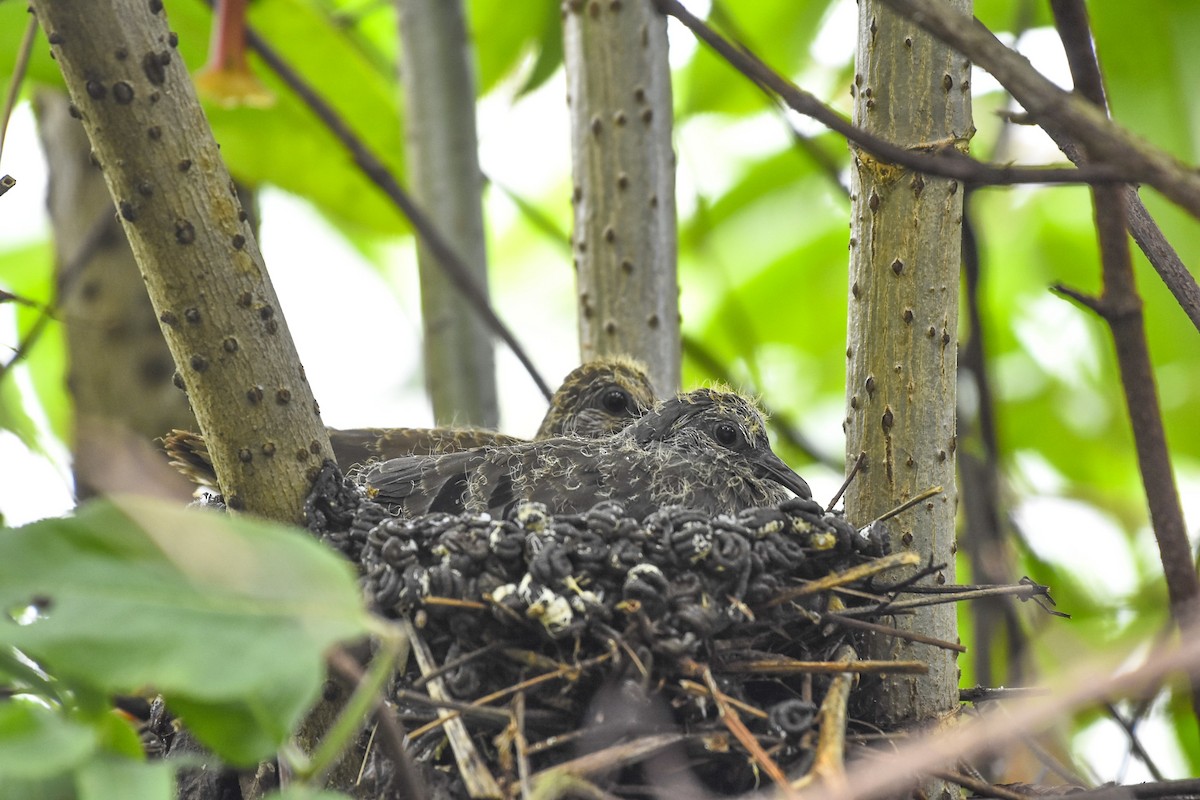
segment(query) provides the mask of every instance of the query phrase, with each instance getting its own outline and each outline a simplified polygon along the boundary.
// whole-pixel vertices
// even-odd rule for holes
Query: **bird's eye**
[[[720,422],[713,428],[713,433],[715,438],[718,443],[728,448],[732,448],[738,443],[741,438],[737,427],[731,423],[727,422]]]
[[[629,396],[624,390],[614,388],[605,392],[601,399],[601,403],[604,409],[609,412],[615,414],[623,414],[629,412],[631,405]]]

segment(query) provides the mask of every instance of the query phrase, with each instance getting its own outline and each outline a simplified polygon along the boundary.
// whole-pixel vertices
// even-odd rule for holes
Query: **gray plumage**
[[[655,403],[655,394],[644,366],[629,357],[605,356],[586,363],[569,373],[551,399],[550,405],[535,437],[538,441],[561,436],[601,437],[615,433],[648,410]],[[497,447],[524,444],[527,440],[484,429],[443,427],[431,428],[391,428],[327,429],[336,460],[344,468],[379,460],[421,455],[434,455],[485,447]],[[201,434],[173,429],[162,439],[171,464],[196,484],[216,486],[217,482],[207,444]]]
[[[812,497],[807,483],[775,455],[767,441],[764,417],[751,401],[734,393],[701,388],[663,402],[619,433],[592,440],[568,437],[502,447],[490,447],[436,456],[400,458],[375,464],[362,475],[369,497],[395,511],[411,515],[439,512],[489,512],[500,516],[521,500],[544,502],[551,513],[577,513],[607,499],[620,500],[630,515],[640,518],[665,505],[685,505],[713,514],[734,512],[743,508],[776,504],[790,496],[788,490],[804,498]]]

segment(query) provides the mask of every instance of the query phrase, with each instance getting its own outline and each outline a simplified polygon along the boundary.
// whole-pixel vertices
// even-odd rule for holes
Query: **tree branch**
[[[1134,186],[1123,186],[1127,207],[1127,222],[1132,235],[1142,251],[1196,328],[1200,332],[1200,286],[1146,209]],[[1072,136],[1051,116],[1039,120],[1043,129],[1073,163],[1079,165],[1086,162]],[[1015,52],[1012,56],[1021,68],[1032,70]],[[978,60],[978,54],[964,49],[963,53],[973,60]]]
[[[365,176],[385,194],[409,221],[417,235],[490,330],[508,346],[526,370],[546,399],[552,397],[552,391],[535,367],[531,359],[514,335],[492,308],[485,293],[455,250],[382,162],[370,150],[329,104],[280,56],[249,26],[246,31],[248,44],[278,76],[326,126],[348,151]]]
[[[881,0],[889,7],[952,46],[991,74],[1019,101],[1034,121],[1045,126],[1057,126],[1086,148],[1090,160],[1121,166],[1128,182],[1140,181],[1150,184],[1194,216],[1200,218],[1200,174],[1164,151],[1149,144],[1112,121],[1091,103],[1058,87],[1034,69],[1026,59],[1005,46],[985,27],[971,16],[950,10],[935,0]]]
[[[1196,328],[1200,333],[1200,286],[1149,213],[1134,186],[1123,187],[1127,208],[1127,223],[1135,241]]]
[[[178,384],[187,388],[196,419],[209,442],[221,489],[230,507],[288,523],[303,521],[303,502],[319,464],[332,456],[329,440],[250,226],[199,104],[159,0],[98,0],[85,4],[35,0],[32,5],[45,32],[117,208],[178,371]]]
[[[917,149],[902,147],[854,125],[814,96],[796,86],[751,54],[734,46],[675,0],[655,0],[662,13],[675,17],[735,68],[753,82],[774,92],[792,109],[820,122],[860,147],[876,160],[897,165],[930,175],[952,178],[973,185],[1006,185],[1030,183],[1107,183],[1137,180],[1141,174],[1114,163],[1072,168],[1032,167],[1008,167],[981,163],[956,150],[952,142],[930,142]]]
[[[1102,266],[1103,291],[1094,308],[1111,328],[1150,516],[1160,552],[1173,617],[1183,636],[1190,636],[1193,626],[1200,622],[1200,580],[1197,576],[1170,461],[1144,327],[1141,299],[1137,292],[1126,234],[1125,196],[1118,187],[1092,187]],[[1065,48],[1076,89],[1086,100],[1106,111],[1106,104],[1100,68],[1093,46],[1087,12],[1082,0],[1050,0],[1057,28]],[[1193,712],[1200,721],[1200,681],[1192,680]]]

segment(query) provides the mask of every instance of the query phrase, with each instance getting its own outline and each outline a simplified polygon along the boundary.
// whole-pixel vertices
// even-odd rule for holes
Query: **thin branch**
[[[900,504],[886,512],[872,521],[872,525],[888,520],[919,504],[925,500],[940,494],[945,490],[940,486],[935,486],[924,490],[908,500]]]
[[[970,380],[975,384],[976,414],[959,414],[959,438],[977,441],[979,446],[958,448],[959,495],[967,536],[960,537],[962,552],[967,558],[972,574],[985,583],[1011,583],[1014,571],[1013,556],[1000,489],[1004,476],[999,457],[1000,446],[995,413],[995,399],[988,359],[986,312],[983,304],[985,271],[975,218],[975,191],[967,190],[963,199],[962,253],[963,299],[967,324],[959,354],[959,381]],[[974,620],[977,641],[973,661],[978,678],[985,683],[1020,681],[1028,642],[1014,605],[997,599],[974,604],[969,611]],[[1002,636],[1008,641],[1007,658],[995,659],[995,646]],[[1001,137],[1012,128],[1008,125],[1001,125]],[[992,678],[997,669],[1002,680]]]
[[[1200,622],[1200,580],[1197,576],[1170,459],[1144,327],[1141,299],[1137,291],[1127,239],[1124,195],[1116,187],[1092,187],[1104,288],[1095,309],[1110,327],[1133,434],[1141,476],[1170,599],[1172,616],[1183,636],[1188,636]],[[1082,0],[1051,0],[1051,6],[1077,89],[1090,102],[1106,111],[1101,71],[1093,46],[1087,11]],[[1194,716],[1200,721],[1200,678],[1192,677],[1191,699]],[[1091,143],[1085,143],[1085,154],[1090,158],[1094,151]]]
[[[929,636],[912,631],[850,617],[846,617],[838,613],[826,613],[821,615],[821,623],[830,623],[842,625],[845,627],[866,630],[892,637],[920,643],[960,653],[966,653],[967,649],[964,645]]]
[[[940,592],[934,595],[886,603],[882,606],[866,606],[846,608],[839,611],[838,615],[843,617],[856,616],[876,616],[925,606],[959,602],[990,597],[1010,595],[1024,600],[1036,598],[1045,595],[1045,588],[1034,584],[1020,584],[1018,585],[984,587],[960,591]],[[1042,607],[1054,616],[1069,617],[1069,615]]]
[[[349,152],[364,175],[386,195],[410,222],[416,234],[445,270],[457,288],[473,307],[490,330],[509,347],[547,399],[552,396],[552,391],[512,332],[492,309],[485,293],[456,252],[386,167],[327,102],[280,56],[253,29],[246,27],[247,43],[321,121]]]
[[[888,570],[906,566],[914,566],[920,563],[919,555],[911,552],[901,552],[888,555],[815,580],[808,581],[797,587],[778,592],[765,606],[769,608],[832,588],[864,579]]]
[[[1133,238],[1198,331],[1200,331],[1200,285],[1152,218],[1134,187],[1126,186],[1124,190],[1127,207],[1127,221]]]
[[[62,296],[80,275],[82,270],[109,234],[110,226],[117,225],[110,210],[106,208],[97,217],[89,228],[77,250],[59,270],[55,291],[56,296]],[[29,301],[24,304],[40,309],[40,314],[24,337],[18,344],[12,357],[6,362],[0,365],[0,383],[14,366],[27,356],[44,331],[47,325],[54,317],[54,303],[43,305]]]
[[[842,169],[838,161],[834,158],[812,138],[801,132],[787,115],[788,106],[772,90],[751,76],[747,76],[758,90],[770,99],[772,107],[789,134],[796,148],[808,156],[820,172],[837,190],[844,197],[848,197],[850,193],[848,186],[843,183]],[[728,32],[728,36],[740,50],[751,55],[754,51],[745,44],[746,35],[739,30],[735,19],[727,11],[724,3],[719,1],[712,4],[710,15],[710,19],[718,22],[720,27]]]
[[[1129,741],[1131,750],[1157,781],[1164,781],[1165,777],[1153,759],[1146,750],[1136,732],[1136,722],[1126,719],[1113,702],[1106,702],[1104,706],[1109,715],[1124,731]]]
[[[867,455],[865,451],[861,451],[842,483],[826,507],[826,513],[832,512],[837,503],[848,488],[855,477],[865,465],[867,460]]]
[[[987,702],[992,702],[1030,697],[1040,697],[1049,695],[1049,689],[1037,687],[976,687],[969,689],[960,689],[959,694],[960,702],[976,704]]]
[[[374,714],[378,727],[380,741],[387,747],[390,761],[395,766],[401,789],[401,796],[415,800],[425,800],[429,794],[428,790],[420,776],[405,743],[406,734],[396,715],[394,708],[382,699],[374,707]],[[337,647],[328,658],[330,667],[356,686],[361,685],[365,679],[365,674],[358,662],[343,647]]]
[[[10,301],[37,309],[39,314],[25,335],[17,344],[11,357],[6,361],[0,364],[0,383],[6,377],[19,362],[27,356],[43,332],[47,324],[54,318],[51,307],[5,292],[0,297],[0,301]]]
[[[2,156],[8,126],[19,95],[21,86],[24,80],[38,25],[36,16],[30,15],[27,25],[22,37],[6,94],[0,122],[0,156]],[[11,182],[6,185],[0,180],[0,196],[15,184],[15,180],[5,176]]]
[[[737,48],[688,11],[676,0],[655,0],[661,12],[676,18],[736,69],[753,81],[772,90],[792,109],[818,121],[857,145],[876,159],[928,174],[956,179],[968,184],[989,185],[1129,182],[1140,178],[1141,173],[1119,166],[1117,162],[1072,168],[1040,167],[1017,167],[982,164],[950,147],[930,142],[926,152],[904,148],[857,127],[812,95],[796,86],[752,55]]]
[[[928,664],[922,661],[910,660],[903,661],[893,660],[864,660],[851,662],[839,661],[803,661],[780,656],[774,658],[751,661],[730,662],[721,664],[723,672],[759,675],[825,674],[857,673],[862,674],[925,674],[928,670]]]
[[[1082,98],[1061,89],[1034,69],[1025,58],[1005,46],[985,27],[971,16],[951,10],[935,0],[883,0],[887,6],[952,46],[988,72],[1023,106],[1034,120],[1048,129],[1056,128],[1086,147],[1089,161],[1121,166],[1128,182],[1146,182],[1200,219],[1200,174],[1161,149],[1155,148],[1110,120],[1104,112]]]
[[[986,752],[995,752],[1020,739],[1025,732],[1055,723],[1074,710],[1106,698],[1141,694],[1149,688],[1158,686],[1172,674],[1195,668],[1200,662],[1200,638],[1191,636],[1166,647],[1155,647],[1134,667],[1117,669],[1115,664],[1103,668],[1087,661],[1070,665],[1068,672],[1055,681],[1046,697],[1033,697],[1014,702],[1010,713],[987,715],[952,726],[931,735],[899,742],[894,752],[881,755],[850,770],[844,787],[814,793],[809,800],[876,800],[906,792],[919,776],[959,759],[969,759]],[[1133,791],[1135,797],[1179,796],[1200,786],[1200,780],[1160,788],[1153,794],[1142,794],[1137,787],[1121,787]],[[1092,799],[1094,793],[1070,795],[1071,800]]]
[[[1080,306],[1089,310],[1100,316],[1104,316],[1103,307],[1099,299],[1085,293],[1062,284],[1055,284],[1050,287],[1051,291],[1073,301]]]
[[[1029,795],[999,786],[990,783],[961,773],[941,770],[936,770],[934,774],[945,780],[970,790],[975,796],[996,798],[998,800],[1029,800]]]
[[[439,711],[438,715],[445,728],[459,772],[471,797],[501,797],[502,793],[499,786],[462,721],[456,714]],[[422,674],[438,668],[432,652],[411,623],[405,619],[401,624],[401,628],[411,643],[412,651],[419,669]],[[427,683],[430,695],[436,699],[447,700],[449,696],[441,678],[434,678]],[[419,733],[415,731],[410,735],[415,738]]]
[[[787,794],[789,785],[786,775],[776,762],[767,754],[754,736],[745,725],[735,709],[725,702],[726,696],[720,690],[710,669],[704,668],[703,677],[717,710],[719,718],[733,736],[748,751],[755,766],[763,771],[769,777]]]

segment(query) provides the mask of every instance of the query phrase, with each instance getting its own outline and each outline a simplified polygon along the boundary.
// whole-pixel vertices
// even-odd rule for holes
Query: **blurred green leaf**
[[[16,354],[16,349],[31,341],[30,333],[54,298],[53,255],[49,242],[37,241],[0,252],[0,286],[18,296],[22,302],[6,301],[17,310],[16,341],[0,342],[0,360],[7,364]],[[53,319],[42,322],[43,327],[32,346],[26,349],[19,362],[28,372],[41,407],[49,419],[54,433],[61,438],[68,436],[69,410],[65,384],[65,351],[60,323]],[[23,397],[14,374],[6,374],[0,381],[0,428],[13,431],[31,451],[41,452],[37,426],[24,405],[31,399]]]
[[[1170,721],[1174,728],[1176,742],[1184,756],[1189,774],[1200,774],[1200,729],[1193,708],[1189,692],[1181,687],[1170,691],[1167,709]]]
[[[831,4],[830,0],[809,0],[800,4],[790,0],[761,0],[752,4],[716,1],[708,18],[709,24],[736,43],[747,47],[778,73],[794,77],[808,61],[808,48],[817,34]],[[676,76],[677,107],[684,116],[705,112],[743,114],[761,110],[768,101],[759,89],[705,45],[699,44],[698,49],[688,66]],[[853,55],[853,40],[846,42],[847,58]]]
[[[469,30],[478,65],[478,93],[483,96],[514,71],[525,58],[533,57],[535,67],[523,90],[530,90],[538,85],[556,69],[562,58],[559,5],[555,3],[533,3],[518,7],[508,3],[494,2],[467,2]]]
[[[13,781],[44,780],[69,772],[89,758],[97,746],[95,730],[85,725],[65,719],[58,713],[38,703],[16,700],[0,703],[0,798],[5,796],[3,787]]]
[[[1185,161],[1194,161],[1200,146],[1197,124],[1200,120],[1200,103],[1191,88],[1200,77],[1200,54],[1195,45],[1200,33],[1200,5],[1188,0],[1164,0],[1151,4],[1105,3],[1088,5],[1112,115],[1119,122]],[[1146,76],[1160,76],[1152,81]]]
[[[354,44],[366,59],[371,62],[381,74],[393,75],[398,53],[397,11],[395,2],[380,2],[376,0],[315,0],[316,5]]]
[[[249,60],[254,75],[274,94],[275,104],[267,108],[226,108],[204,99],[205,112],[233,177],[251,185],[268,183],[306,197],[336,224],[377,234],[404,231],[404,220],[378,189],[355,166],[350,155],[311,111],[253,53]],[[379,54],[348,32],[341,19],[312,0],[260,0],[249,5],[248,20],[252,28],[296,73],[326,101],[358,137],[399,179],[403,177],[402,134],[398,92],[391,71],[379,63]],[[168,4],[169,21],[179,36],[179,53],[190,71],[196,73],[205,63],[212,12],[203,0],[175,0]]]
[[[974,0],[973,7],[974,16],[995,32],[1013,33],[1018,30],[1027,30],[1034,27],[1048,26],[1053,24],[1049,4],[1036,0]]]
[[[277,748],[316,696],[323,673],[323,652],[335,642],[361,635],[367,623],[348,564],[299,531],[247,518],[184,510],[143,499],[90,503],[74,518],[44,520],[0,535],[0,605],[9,610],[31,603],[42,608],[42,615],[29,625],[0,620],[0,640],[24,650],[59,676],[110,693],[128,693],[149,685],[162,692],[199,738],[234,763],[252,763]]]
[[[174,765],[164,761],[150,763],[109,758],[94,760],[81,769],[77,778],[79,800],[108,800],[119,797],[123,800],[169,800],[175,796]]]
[[[528,76],[521,88],[522,94],[534,91],[549,79],[563,64],[563,56],[562,28],[558,16],[551,14],[544,17],[538,43],[535,46],[536,58]]]
[[[8,86],[12,78],[18,50],[31,16],[27,4],[16,2],[0,2],[0,54],[4,54],[0,61],[0,84]],[[50,48],[44,32],[38,29],[25,74],[26,78],[32,81],[61,87],[63,84],[60,71],[50,55]]]

